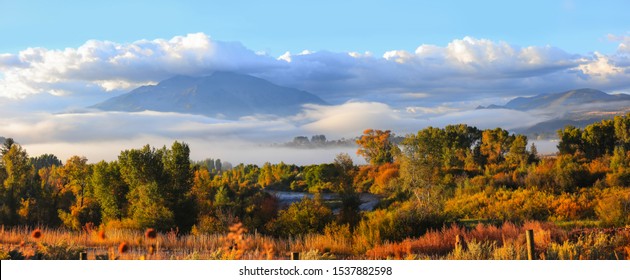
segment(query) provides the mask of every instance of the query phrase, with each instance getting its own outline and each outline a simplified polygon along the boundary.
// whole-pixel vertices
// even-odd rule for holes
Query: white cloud
[[[623,74],[624,70],[620,67],[615,66],[612,62],[610,58],[597,52],[595,52],[593,60],[587,63],[583,64],[578,67],[583,73],[587,75],[591,78],[604,82],[608,81],[609,79],[617,76],[621,76],[626,77]]]
[[[0,95],[19,99],[33,94],[58,91],[67,84],[97,85],[108,91],[119,89],[130,89],[142,84],[153,83],[177,74],[190,75],[202,75],[218,70],[252,72],[275,67],[275,60],[267,56],[258,55],[238,43],[214,41],[201,32],[184,36],[177,36],[169,40],[159,39],[151,41],[143,40],[128,44],[92,40],[75,49],[69,48],[62,50],[49,50],[41,48],[31,48],[21,51],[18,55],[4,54],[0,57],[0,67],[3,71],[4,78],[0,80]]]
[[[608,34],[608,40],[614,42],[619,42],[619,44],[617,50],[620,53],[630,54],[630,37],[629,35],[623,36],[624,35],[618,36],[619,35]]]
[[[0,54],[0,96],[18,98],[44,93],[70,95],[86,94],[95,90],[120,92],[145,84],[154,83],[177,74],[200,76],[219,70],[232,71],[255,75],[279,84],[313,92],[327,100],[339,104],[352,100],[384,102],[399,108],[412,107],[426,107],[425,102],[457,101],[502,96],[556,92],[575,88],[590,87],[611,91],[618,91],[630,88],[630,59],[627,55],[628,36],[613,36],[620,44],[617,54],[575,55],[551,46],[517,46],[507,43],[469,37],[454,40],[445,46],[422,44],[412,52],[404,50],[391,50],[379,57],[367,52],[334,53],[325,51],[314,52],[306,50],[298,54],[286,53],[277,58],[247,48],[240,43],[216,41],[201,32],[167,39],[142,40],[131,43],[121,43],[91,40],[76,48],[57,50],[30,48],[15,54]],[[404,98],[405,93],[427,93],[426,98]]]

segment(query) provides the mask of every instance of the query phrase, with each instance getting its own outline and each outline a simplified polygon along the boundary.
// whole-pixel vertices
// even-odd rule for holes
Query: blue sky
[[[630,29],[629,2],[624,0],[596,1],[563,0],[559,1],[363,1],[290,1],[286,0],[252,1],[235,0],[215,1],[127,1],[123,0],[101,1],[42,1],[34,0],[16,1],[0,0],[0,32],[3,36],[0,53],[13,53],[29,47],[43,47],[57,49],[76,47],[91,39],[128,43],[143,39],[169,38],[190,33],[202,32],[217,40],[238,41],[256,51],[265,51],[277,57],[286,51],[297,52],[307,49],[316,51],[323,50],[338,52],[356,51],[360,52],[369,51],[379,55],[391,49],[413,50],[420,44],[444,45],[454,39],[468,36],[508,42],[520,46],[538,46],[551,45],[572,53],[587,53],[595,51],[610,53],[616,49],[616,44],[607,39],[608,34],[627,35]]]

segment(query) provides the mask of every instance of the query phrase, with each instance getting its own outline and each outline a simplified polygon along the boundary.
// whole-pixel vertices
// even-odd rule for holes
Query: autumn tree
[[[211,213],[212,209],[212,203],[214,196],[216,192],[216,188],[212,188],[212,176],[207,168],[202,167],[194,171],[193,184],[191,192],[196,201],[196,205],[199,215],[207,215]]]
[[[39,169],[38,174],[40,181],[42,192],[50,196],[46,196],[51,200],[46,203],[49,208],[43,208],[46,214],[41,214],[46,216],[45,220],[45,224],[52,225],[57,225],[61,223],[58,211],[60,209],[69,209],[74,203],[74,197],[72,192],[66,190],[67,177],[65,176],[64,167],[62,166],[52,165],[52,166]],[[38,204],[42,207],[42,202]]]
[[[66,184],[64,187],[64,192],[68,192],[72,194],[74,202],[69,209],[59,209],[59,216],[66,227],[78,230],[87,223],[101,224],[101,213],[99,204],[95,198],[92,186],[89,182],[89,178],[91,174],[91,169],[85,157],[73,156],[67,160],[63,167],[63,174],[66,178]]]
[[[516,136],[510,134],[509,132],[505,130],[500,128],[485,130],[482,133],[482,137],[480,149],[481,153],[485,158],[487,162],[487,164],[496,166],[501,164],[505,160],[505,156],[508,152]]]
[[[391,130],[378,130],[368,129],[363,132],[363,134],[356,142],[359,146],[357,154],[364,157],[371,165],[377,165],[394,162],[394,151],[396,147],[391,141],[390,137],[392,137]]]

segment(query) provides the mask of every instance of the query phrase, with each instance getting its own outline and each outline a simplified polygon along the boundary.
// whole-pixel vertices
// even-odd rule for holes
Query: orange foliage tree
[[[355,142],[360,146],[356,154],[363,156],[371,165],[380,165],[386,163],[390,163],[394,161],[393,150],[395,147],[389,138],[392,136],[390,129],[385,131],[379,130],[368,129],[363,132],[363,135]]]

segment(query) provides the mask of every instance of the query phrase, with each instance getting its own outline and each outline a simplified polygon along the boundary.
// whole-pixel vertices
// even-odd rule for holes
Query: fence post
[[[291,252],[291,260],[298,260],[300,259],[299,254],[299,252]]]
[[[528,255],[528,260],[533,260],[535,259],[535,255],[534,250],[535,249],[534,238],[533,230],[531,229],[527,230],[526,233],[527,249]]]
[[[467,244],[463,237],[462,236],[458,234],[455,239],[455,250],[461,250],[459,251],[467,250]]]

